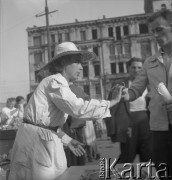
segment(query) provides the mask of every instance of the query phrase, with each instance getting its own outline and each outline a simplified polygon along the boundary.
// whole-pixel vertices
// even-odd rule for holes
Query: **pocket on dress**
[[[34,152],[34,157],[37,163],[41,165],[41,166],[50,167],[52,166],[52,162],[54,157],[54,142],[51,138],[51,140],[47,140],[43,139],[39,136],[39,140],[35,146],[35,150],[34,148],[35,154]]]
[[[19,150],[15,153],[15,157],[11,157],[13,158],[15,163],[17,164],[21,164],[23,166],[27,167],[29,165],[28,158],[28,153],[26,152],[24,152],[20,150]]]

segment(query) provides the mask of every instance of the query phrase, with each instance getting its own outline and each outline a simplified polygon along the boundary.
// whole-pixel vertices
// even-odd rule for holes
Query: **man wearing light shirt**
[[[131,124],[127,131],[128,136],[126,140],[126,142],[122,142],[121,145],[121,151],[120,160],[118,160],[122,163],[132,163],[134,160],[137,154],[138,154],[141,162],[146,162],[147,160],[148,162],[151,157],[151,135],[149,125],[149,119],[147,111],[147,106],[146,97],[148,92],[147,88],[140,97],[135,100],[131,102],[129,102],[128,108]],[[132,82],[138,74],[142,68],[143,62],[141,59],[133,57],[129,61],[127,65],[128,65],[128,71],[130,76],[128,85],[131,86]]]

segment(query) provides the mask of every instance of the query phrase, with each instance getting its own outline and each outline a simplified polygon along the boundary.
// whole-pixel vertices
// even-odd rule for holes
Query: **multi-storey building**
[[[65,41],[71,41],[77,44],[80,49],[96,52],[98,58],[91,62],[83,62],[83,74],[76,83],[84,89],[86,93],[90,94],[91,97],[98,98],[106,98],[112,82],[116,79],[120,78],[124,78],[128,77],[126,63],[131,57],[139,57],[144,59],[149,56],[155,53],[158,48],[154,39],[151,35],[148,27],[146,21],[150,13],[163,9],[172,9],[172,0],[144,0],[144,4],[145,14],[141,14],[110,18],[106,18],[104,15],[102,19],[100,19],[80,22],[76,19],[74,23],[63,24],[50,26],[51,57],[55,56],[55,49],[58,44]],[[28,36],[29,61],[30,75],[30,90],[33,91],[39,82],[39,77],[37,74],[40,68],[48,62],[47,34],[46,27],[37,27],[35,26],[31,28],[27,28]]]
[[[105,16],[101,19],[80,22],[76,20],[74,23],[55,25],[50,26],[51,40],[51,55],[54,56],[55,54],[55,49],[58,44],[65,41],[71,41],[77,44],[80,49],[85,50],[92,51],[96,53],[98,58],[91,62],[83,62],[83,74],[80,78],[76,83],[84,89],[86,93],[90,94],[91,97],[98,98],[106,98],[107,95],[112,82],[118,78],[124,78],[128,76],[127,71],[126,62],[132,57],[139,57],[144,59],[149,56],[155,53],[157,49],[156,43],[154,39],[150,33],[146,21],[149,14],[138,14],[136,15],[124,16],[120,17],[110,18],[106,18]],[[28,36],[29,61],[30,69],[30,87],[33,91],[37,85],[39,81],[39,77],[37,77],[37,73],[40,68],[41,67],[48,62],[47,47],[47,38],[46,27],[34,27],[30,28],[27,28]]]

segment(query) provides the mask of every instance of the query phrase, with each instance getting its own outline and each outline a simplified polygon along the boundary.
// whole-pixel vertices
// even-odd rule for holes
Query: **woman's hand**
[[[124,88],[123,90],[122,88],[122,100],[125,101],[129,101],[130,97],[128,92],[128,88]]]
[[[111,91],[112,91],[112,99],[110,103],[110,107],[114,106],[115,105],[119,102],[120,102],[122,95],[122,89],[125,87],[123,86],[118,84],[114,86]]]
[[[116,85],[112,88],[112,99],[115,99],[118,103],[120,101],[122,94],[122,89],[125,87],[123,86],[118,84]]]
[[[72,151],[75,156],[81,156],[86,153],[83,147],[82,146],[86,145],[82,143],[81,143],[78,141],[74,139],[72,139],[68,145],[69,149]]]

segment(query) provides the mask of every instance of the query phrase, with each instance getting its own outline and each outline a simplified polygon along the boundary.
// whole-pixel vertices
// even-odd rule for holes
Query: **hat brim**
[[[37,75],[41,76],[42,77],[46,77],[50,75],[51,75],[49,71],[50,67],[54,65],[54,62],[58,60],[60,58],[64,56],[79,54],[81,54],[82,57],[81,62],[87,62],[89,61],[96,60],[97,57],[95,53],[94,52],[86,51],[78,50],[80,51],[69,51],[61,53],[60,54],[53,57],[45,66],[40,69]]]

